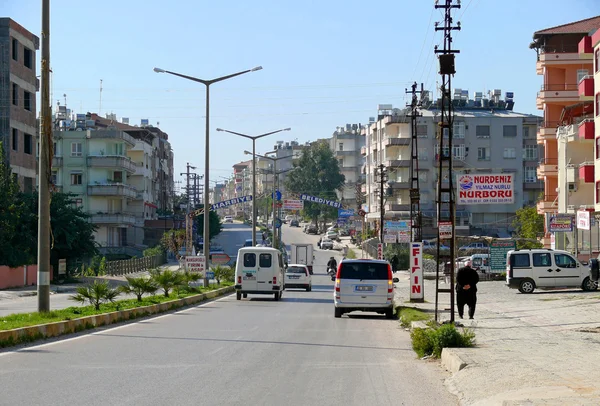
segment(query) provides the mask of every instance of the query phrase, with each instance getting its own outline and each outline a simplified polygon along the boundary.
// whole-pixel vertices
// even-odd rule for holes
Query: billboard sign
[[[549,216],[548,228],[548,232],[554,233],[555,232],[573,232],[573,217],[570,215],[556,215],[554,216]]]
[[[302,210],[303,208],[303,200],[296,200],[284,199],[283,202],[283,208],[286,210]]]
[[[315,203],[327,205],[333,207],[340,209],[343,205],[339,202],[322,198],[308,195],[306,194],[301,194],[300,196],[301,200],[310,202]]]
[[[591,212],[582,210],[577,212],[577,228],[581,230],[590,230],[590,213]]]
[[[422,242],[411,242],[410,247],[410,300],[420,301],[424,300],[423,271],[422,251],[423,252]]]
[[[457,175],[458,198],[456,204],[514,204],[514,174],[492,174],[478,175],[466,174],[464,175]]]

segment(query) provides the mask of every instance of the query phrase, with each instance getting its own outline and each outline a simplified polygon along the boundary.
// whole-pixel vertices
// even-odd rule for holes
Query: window
[[[448,146],[444,146],[441,151],[442,151],[442,154],[440,154],[444,157],[449,157],[449,148]],[[440,148],[438,143],[437,145],[436,143],[435,148],[436,155],[439,155],[440,153]]]
[[[481,138],[489,138],[490,136],[490,126],[488,125],[477,125],[476,128],[476,137]]]
[[[514,254],[510,256],[510,265],[511,265],[515,268],[528,268],[531,266],[530,262],[530,258],[529,254],[525,253],[526,254]]]
[[[596,159],[600,159],[600,137],[598,138],[596,138]]]
[[[243,263],[244,267],[255,267],[256,265],[256,254],[252,253],[246,253],[244,254]]]
[[[32,50],[25,47],[24,50],[24,63],[25,67],[30,68],[28,69],[33,69],[33,54]]]
[[[460,121],[462,122],[455,122],[453,126],[453,138],[462,139],[466,138],[465,137],[465,127],[466,129],[465,122]]]
[[[82,185],[82,172],[71,172],[71,185]]]
[[[522,130],[523,132],[523,138],[529,138],[530,136],[530,127],[528,126],[524,126]]]
[[[417,125],[416,127],[417,137],[422,138],[427,138],[428,134],[427,126],[426,124],[424,125]]]
[[[453,156],[454,158],[462,161],[463,160],[465,160],[465,145],[454,145],[453,148]]]
[[[423,161],[428,160],[428,149],[426,148],[418,148],[417,155],[418,153],[418,159]]]
[[[12,40],[12,59],[16,61],[18,61],[18,42],[14,37]]]
[[[123,182],[123,178],[122,174],[124,174],[120,171],[117,171],[113,172],[113,181],[117,183],[121,183]]]
[[[18,130],[13,128],[12,131],[12,150],[14,151],[18,151]]]
[[[578,83],[585,77],[589,75],[589,71],[586,69],[578,69],[577,72],[577,83]]]
[[[597,48],[595,52],[595,72],[599,72],[600,70],[600,48]]]
[[[516,159],[516,152],[515,148],[504,148],[504,153],[503,155],[504,159]]]
[[[577,266],[576,261],[571,257],[567,255],[563,254],[554,254],[555,265],[561,268],[576,268]]]
[[[24,91],[24,109],[30,111],[32,111],[32,100],[31,93],[26,91]]]
[[[19,88],[18,87],[15,83],[12,83],[12,104],[16,106],[18,106],[18,99],[19,101],[18,92]]]
[[[533,256],[533,266],[552,266],[551,261],[551,257],[549,253],[535,253],[531,256]]]
[[[503,126],[503,136],[506,137],[516,137],[517,135],[517,126],[515,125],[507,125]]]
[[[24,177],[23,180],[24,193],[29,193],[33,192],[34,188],[34,178],[28,177]]]
[[[272,255],[267,253],[261,253],[259,256],[259,267],[264,268],[270,268],[272,265]]]
[[[347,263],[345,262],[341,264],[340,271],[340,279],[367,280],[388,280],[388,268],[387,264],[379,263],[360,262],[354,263]]]
[[[344,160],[342,159],[344,158],[338,160],[339,169],[340,167],[341,169],[344,165],[343,166]]]
[[[33,150],[33,138],[31,134],[24,134],[24,152],[31,155]]]
[[[71,144],[71,156],[82,156],[82,143],[74,142],[72,143]]]
[[[525,145],[523,151],[523,160],[537,160],[538,156],[538,149],[537,145]]]
[[[58,176],[58,170],[56,169],[52,169],[51,180],[52,184],[55,185],[57,184]]]
[[[524,182],[527,183],[535,183],[537,180],[537,168],[535,167],[525,167],[524,174]]]
[[[490,160],[490,157],[489,148],[485,147],[478,147],[478,160]]]
[[[343,144],[341,141],[339,144],[339,151],[343,151],[344,150],[343,148]]]
[[[302,266],[291,266],[287,268],[286,273],[295,274],[300,274],[308,276],[309,274],[307,268],[306,268]]]
[[[418,174],[418,178],[420,182],[427,182],[428,178],[428,173],[425,171],[419,171]]]

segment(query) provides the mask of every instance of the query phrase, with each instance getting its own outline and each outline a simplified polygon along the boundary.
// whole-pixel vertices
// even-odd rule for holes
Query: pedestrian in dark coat
[[[465,304],[468,305],[469,311],[469,318],[473,320],[475,311],[477,299],[476,292],[477,294],[477,284],[479,280],[478,272],[469,266],[466,266],[459,269],[456,276],[456,282],[457,304],[459,317],[463,318]]]

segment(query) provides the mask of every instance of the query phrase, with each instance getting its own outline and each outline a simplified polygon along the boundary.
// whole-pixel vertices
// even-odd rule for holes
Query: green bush
[[[143,256],[146,257],[150,257],[160,255],[164,255],[165,252],[164,249],[161,245],[157,245],[157,246],[143,250]]]
[[[187,285],[187,282],[184,274],[178,272],[174,272],[168,269],[162,270],[160,268],[156,268],[149,271],[152,279],[163,291],[165,297],[169,297],[171,290]]]
[[[228,282],[233,282],[235,277],[235,273],[234,268],[225,266],[218,266],[211,269],[213,270],[217,283],[220,284],[222,280],[223,281]]]
[[[135,294],[140,303],[144,294],[154,294],[158,290],[158,286],[151,278],[143,277],[136,277],[126,276],[126,278],[128,285],[118,287],[120,291],[127,294]]]
[[[99,310],[102,303],[109,302],[114,302],[114,299],[118,296],[119,292],[117,289],[110,287],[107,281],[99,282],[94,280],[93,284],[87,285],[88,286],[77,287],[76,294],[69,297],[70,300],[76,301],[82,303],[89,302],[97,310]]]
[[[430,356],[437,358],[441,357],[442,349],[453,347],[473,347],[475,340],[475,335],[473,331],[469,329],[457,330],[454,324],[444,324],[436,327],[435,322],[430,322],[428,329],[416,328],[411,333],[412,347],[419,357]]]
[[[347,253],[346,258],[351,259],[356,259],[357,257],[356,258],[356,253],[353,251],[355,250],[349,249]]]

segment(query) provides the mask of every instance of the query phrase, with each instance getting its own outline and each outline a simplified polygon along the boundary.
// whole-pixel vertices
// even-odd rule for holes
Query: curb
[[[447,370],[453,374],[457,373],[469,365],[469,363],[458,353],[456,348],[450,348],[446,347],[442,349],[441,358],[441,365]],[[423,321],[411,321],[410,331],[412,332],[414,329],[419,328],[425,329],[428,328],[427,324]]]
[[[230,293],[234,291],[234,286],[229,286],[220,289],[183,298],[152,305],[125,310],[83,317],[77,319],[55,322],[9,330],[0,331],[0,348],[2,348],[46,338],[53,337],[78,332],[86,329],[90,329],[123,321],[132,320],[137,318],[168,311],[190,305]]]

